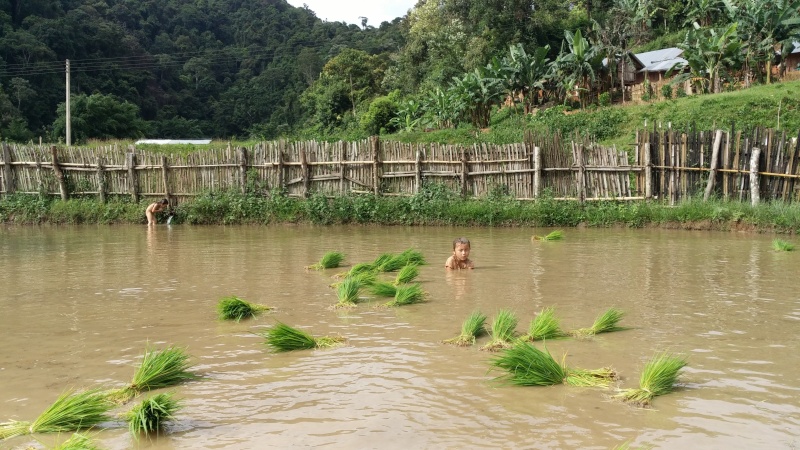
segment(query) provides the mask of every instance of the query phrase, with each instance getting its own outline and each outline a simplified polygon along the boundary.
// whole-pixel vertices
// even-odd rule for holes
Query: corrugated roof
[[[673,47],[642,53],[634,54],[634,58],[640,62],[643,67],[639,72],[665,72],[677,64],[687,64],[686,60],[679,56],[683,53],[683,49]]]

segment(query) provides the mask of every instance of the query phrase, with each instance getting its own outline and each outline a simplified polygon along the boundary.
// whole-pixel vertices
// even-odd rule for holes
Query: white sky
[[[360,26],[361,22],[360,16],[367,17],[369,26],[378,27],[384,21],[390,22],[397,17],[405,16],[409,10],[416,4],[416,0],[286,0],[290,5],[301,8],[305,4],[313,11],[319,19],[331,22],[345,22],[349,24],[355,24]]]

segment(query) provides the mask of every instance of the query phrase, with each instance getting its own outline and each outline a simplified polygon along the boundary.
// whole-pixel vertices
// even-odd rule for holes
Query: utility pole
[[[68,147],[71,146],[71,129],[70,106],[70,62],[68,58],[66,61],[66,144]]]

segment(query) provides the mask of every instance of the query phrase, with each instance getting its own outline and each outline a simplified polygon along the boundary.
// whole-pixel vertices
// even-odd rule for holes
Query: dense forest
[[[633,51],[679,45],[689,63],[681,75],[697,85],[697,92],[719,92],[745,78],[748,83],[770,83],[771,66],[780,62],[775,50],[790,51],[793,40],[800,40],[800,0],[541,0],[420,0],[406,17],[375,25],[365,18],[360,25],[321,21],[308,8],[296,8],[281,0],[0,0],[0,140],[64,139],[65,120],[66,60],[70,62],[72,140],[149,137],[247,139],[360,137],[380,133],[427,128],[486,127],[500,104],[528,112],[544,104],[579,108],[612,102],[618,95],[614,75]]]

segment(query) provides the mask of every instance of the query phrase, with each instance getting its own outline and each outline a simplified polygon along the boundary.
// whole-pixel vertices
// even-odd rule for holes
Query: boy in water
[[[469,259],[470,249],[470,241],[464,237],[454,239],[453,244],[453,255],[448,258],[445,264],[446,269],[474,269],[474,263]]]
[[[163,211],[168,207],[169,201],[165,198],[158,202],[151,203],[147,208],[145,212],[147,219],[149,225],[155,225],[156,221],[155,214]]]

